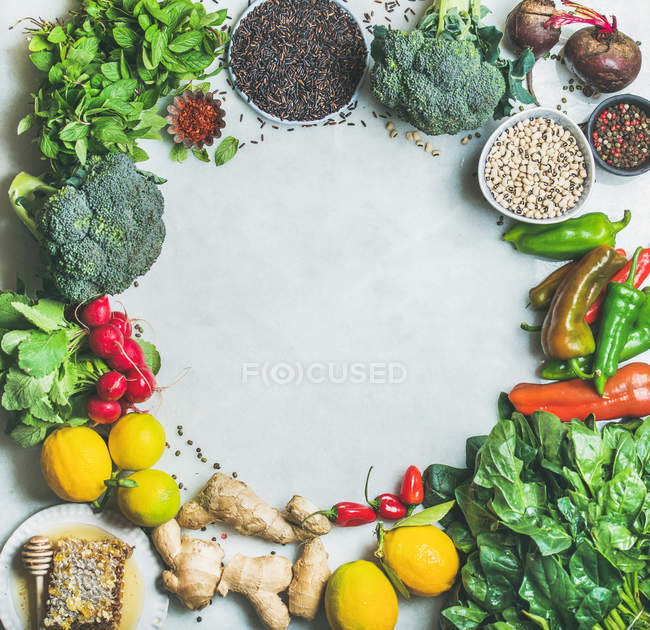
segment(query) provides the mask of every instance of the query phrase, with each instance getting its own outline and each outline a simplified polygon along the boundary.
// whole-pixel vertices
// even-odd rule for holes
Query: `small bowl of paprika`
[[[601,102],[593,111],[587,123],[587,136],[596,163],[605,170],[616,175],[627,176],[641,175],[650,169],[650,101],[640,96],[629,94],[624,94],[611,97]]]

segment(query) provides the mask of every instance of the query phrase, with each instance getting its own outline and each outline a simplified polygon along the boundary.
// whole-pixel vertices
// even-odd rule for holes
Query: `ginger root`
[[[277,555],[272,555],[253,558],[246,557],[241,554],[236,554],[227,565],[223,572],[220,583],[217,587],[217,592],[224,597],[231,591],[241,593],[249,598],[259,617],[270,630],[285,630],[290,622],[289,610],[278,595],[288,587],[292,579],[292,565],[288,559]]]
[[[319,511],[319,508],[309,500],[299,495],[294,495],[285,508],[286,516],[287,520],[302,527],[304,529],[316,536],[326,535],[331,531],[332,525],[326,516],[319,514],[314,516],[305,522],[306,518]]]
[[[289,610],[292,615],[304,617],[310,620],[315,618],[327,582],[331,574],[328,564],[328,555],[320,538],[315,538],[305,544],[302,554],[293,567],[293,579],[289,587]]]
[[[177,519],[181,527],[196,530],[216,521],[220,521],[230,525],[238,532],[244,535],[257,536],[275,542],[283,544],[307,540],[314,537],[314,533],[289,522],[278,510],[270,506],[256,495],[246,484],[221,473],[215,473],[194,500],[189,501],[181,507]]]
[[[173,519],[153,529],[152,540],[163,561],[170,568],[162,573],[163,582],[168,591],[175,594],[188,609],[197,610],[207,606],[214,593],[222,573],[221,563],[224,557],[224,553],[220,545],[215,542],[191,538],[186,535],[181,536],[180,528],[177,520]]]

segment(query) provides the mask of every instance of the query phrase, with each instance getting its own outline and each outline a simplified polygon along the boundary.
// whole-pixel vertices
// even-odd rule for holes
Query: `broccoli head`
[[[410,32],[392,30],[376,33],[373,45],[374,66],[370,74],[370,84],[373,94],[381,103],[414,126],[428,134],[451,134],[480,127],[491,117],[505,92],[506,86],[502,73],[497,67],[483,60],[481,52],[471,40],[432,37],[417,29]]]
[[[161,181],[153,175],[138,171],[128,155],[117,153],[89,158],[84,170],[60,187],[48,185],[40,178],[22,172],[14,178],[9,191],[10,200],[17,215],[41,244],[47,267],[47,279],[63,299],[71,303],[78,303],[97,295],[120,293],[130,286],[134,279],[146,273],[159,256],[165,236],[165,227],[163,221],[164,199],[156,184]]]

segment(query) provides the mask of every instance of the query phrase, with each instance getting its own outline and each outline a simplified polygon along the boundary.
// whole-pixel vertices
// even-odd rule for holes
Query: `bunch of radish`
[[[136,340],[131,337],[132,331],[131,323],[125,314],[119,311],[112,311],[107,297],[103,296],[92,301],[81,308],[78,314],[79,321],[88,328],[88,344],[93,353],[106,361],[111,370],[103,374],[96,383],[96,394],[90,396],[86,405],[86,411],[89,418],[96,423],[107,424],[115,422],[134,404],[148,400],[154,392],[156,387],[155,376],[146,365],[143,350]]]

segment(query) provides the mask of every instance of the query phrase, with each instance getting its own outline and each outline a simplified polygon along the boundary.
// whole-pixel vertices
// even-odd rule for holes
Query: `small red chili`
[[[407,506],[405,506],[397,495],[388,493],[384,493],[377,496],[374,500],[370,501],[368,497],[368,484],[371,471],[373,467],[371,466],[367,475],[365,487],[365,497],[368,504],[378,513],[381,518],[388,520],[397,520],[403,518],[407,515]]]
[[[333,506],[330,510],[324,510],[313,513],[303,520],[302,523],[314,516],[321,514],[325,516],[334,523],[342,527],[349,527],[358,526],[376,521],[376,515],[373,509],[367,505],[351,502],[339,502]]]
[[[403,478],[400,491],[400,500],[405,504],[409,506],[409,513],[417,505],[422,503],[424,496],[423,480],[419,469],[411,464],[408,468]]]

